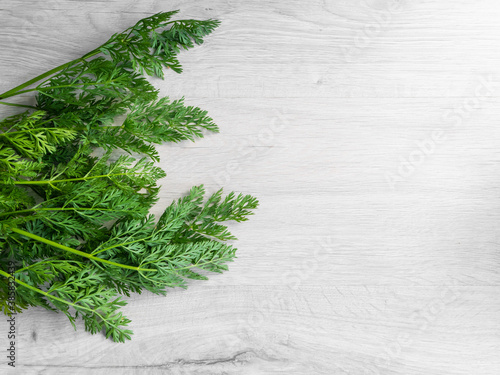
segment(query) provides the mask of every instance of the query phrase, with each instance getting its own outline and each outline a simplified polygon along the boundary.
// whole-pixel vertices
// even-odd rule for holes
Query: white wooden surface
[[[20,333],[16,371],[10,371],[2,359],[0,373],[31,374],[311,374],[500,375],[500,41],[500,4],[496,0],[414,1],[372,0],[254,1],[232,0],[200,1],[37,1],[1,0],[0,9],[0,92],[50,68],[79,56],[142,17],[163,10],[181,9],[183,18],[219,18],[223,24],[203,45],[182,55],[185,72],[154,83],[171,97],[185,96],[188,103],[206,108],[221,127],[221,133],[192,144],[169,145],[162,148],[162,160],[168,173],[156,213],[194,184],[204,183],[210,192],[220,187],[257,195],[262,205],[251,221],[231,227],[239,237],[239,256],[228,272],[204,282],[192,282],[188,291],[174,290],[165,298],[147,294],[131,298],[125,312],[133,320],[134,340],[125,344],[115,344],[101,336],[91,336],[80,329],[75,333],[64,317],[40,309],[27,312],[17,319]],[[8,341],[0,331],[2,349]],[[1,319],[0,328],[6,330],[6,321]]]

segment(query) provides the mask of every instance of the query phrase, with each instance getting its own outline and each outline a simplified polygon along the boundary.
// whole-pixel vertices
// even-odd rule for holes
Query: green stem
[[[70,208],[62,207],[54,207],[52,208],[34,208],[22,210],[13,211],[0,213],[0,216],[6,216],[15,214],[19,214],[31,212],[46,211],[100,211],[127,212],[131,211],[128,209],[124,209],[120,210],[116,209],[96,208],[76,207],[68,207]]]
[[[101,48],[105,45],[114,41],[109,39],[106,43],[91,51],[81,57],[61,65],[50,70],[36,77],[1,94],[0,95],[0,100],[16,95],[19,91],[24,89],[70,66],[86,59],[94,56],[100,53]],[[132,27],[124,31],[130,30],[124,41],[124,42],[128,42],[128,38],[137,25],[137,24]],[[192,20],[174,20],[165,23],[163,27],[171,23],[191,21]]]
[[[81,309],[89,311],[94,314],[98,315],[102,320],[115,327],[116,325],[111,324],[105,317],[98,313],[97,310],[86,307],[82,305],[78,305],[69,301],[52,295],[38,288],[32,286],[26,283],[1,270],[0,269],[0,274],[8,279],[12,279],[18,284],[35,292],[43,295],[49,299],[58,301],[71,306],[75,308]]]
[[[0,133],[0,137],[3,137],[8,138],[14,134],[31,133],[33,133],[43,131],[56,131],[62,129],[60,128],[33,128],[31,129],[27,129],[18,131],[14,131],[10,132]],[[39,124],[40,125],[51,121],[52,119],[47,120],[49,121],[45,121]]]
[[[33,78],[33,79],[29,80],[22,84],[13,88],[13,89],[7,91],[0,95],[0,99],[4,99],[16,95],[16,93],[23,89],[32,85],[37,82],[58,72],[70,66],[100,53],[100,49],[98,48],[88,53],[82,57],[71,61],[54,68],[40,75]]]
[[[21,185],[39,185],[56,183],[63,182],[86,181],[91,179],[100,178],[112,177],[119,176],[140,175],[142,173],[115,173],[117,174],[112,174],[92,176],[87,177],[75,178],[59,180],[48,180],[34,181],[30,180],[22,181],[14,181],[14,184]]]
[[[74,263],[81,264],[83,263],[79,261],[65,260],[60,260],[56,258],[52,259],[50,258],[43,261],[39,261],[35,263],[29,265],[20,269],[16,269],[15,273],[19,273],[28,269],[32,267],[37,266],[41,264],[54,263]]]
[[[41,242],[56,248],[67,251],[80,256],[96,261],[109,264],[115,266],[122,268],[131,269],[137,271],[152,271],[156,272],[158,270],[152,269],[147,269],[121,264],[100,258],[94,256],[84,252],[77,250],[47,239],[17,228],[10,227],[9,229],[14,232],[37,241]]]
[[[231,257],[227,257],[229,258],[220,258],[210,261],[201,263],[191,264],[191,265],[179,268],[175,268],[173,269],[174,273],[176,271],[182,270],[195,268],[205,266],[203,265],[213,264],[217,261],[223,262],[224,261],[230,261],[234,258]],[[149,261],[151,262],[140,263],[144,265],[155,263],[157,262],[155,261]],[[168,262],[168,258],[164,260],[167,260]]]
[[[33,109],[38,109],[38,108],[34,106],[26,105],[21,104],[11,103],[0,101],[1,106],[2,105],[5,105],[19,107]]]
[[[176,271],[187,269],[195,268],[210,264],[214,264],[216,260],[217,261],[223,262],[224,261],[229,261],[234,258],[228,257],[230,258],[219,258],[215,260],[210,261],[201,263],[193,264],[192,265],[174,269]]]
[[[44,87],[40,87],[38,86],[34,88],[30,89],[19,91],[8,96],[6,97],[9,97],[23,94],[36,91],[41,92],[48,90],[64,88],[77,87],[93,86],[102,85],[107,85],[116,81],[117,80],[107,80],[109,81],[101,82],[76,83],[69,85],[48,86]]]
[[[152,237],[157,233],[155,232],[152,233],[152,234],[143,238],[137,239],[138,240],[133,240],[128,242],[122,243],[105,248],[98,251],[95,251],[91,253],[94,255],[98,254],[100,253],[117,247],[124,246],[139,242],[143,241]]]

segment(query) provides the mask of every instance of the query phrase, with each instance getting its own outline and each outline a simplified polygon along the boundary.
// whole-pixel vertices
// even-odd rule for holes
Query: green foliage
[[[148,75],[155,75],[163,79],[163,67],[167,67],[179,73],[183,71],[176,55],[183,49],[188,49],[203,42],[203,37],[209,34],[221,23],[216,20],[207,20],[203,21],[193,20],[183,20],[169,21],[179,11],[163,12],[141,20],[137,24],[121,33],[113,35],[100,49],[103,54],[111,56],[114,61],[126,62],[131,61],[133,69]]]
[[[114,35],[104,44],[80,58],[41,75],[0,95],[2,99],[29,92],[36,93],[36,106],[0,121],[0,307],[6,315],[36,306],[64,313],[75,327],[76,318],[83,318],[86,330],[92,333],[102,332],[114,341],[123,342],[131,337],[130,322],[119,310],[127,303],[122,298],[145,290],[163,295],[172,287],[186,288],[188,279],[205,280],[203,271],[223,272],[234,258],[236,249],[226,241],[236,239],[223,223],[229,221],[245,221],[259,203],[252,196],[218,191],[206,199],[203,186],[193,187],[187,195],[173,202],[157,220],[149,211],[158,200],[159,182],[167,174],[154,163],[160,160],[154,144],[185,141],[203,137],[205,132],[218,132],[218,128],[205,110],[160,95],[142,74],[163,77],[163,68],[169,68],[180,74],[181,68],[177,56],[180,51],[201,43],[220,23],[215,20],[171,20],[177,11],[157,14],[144,19],[125,31]],[[14,306],[8,304],[8,262],[15,263],[14,279],[17,286]],[[102,156],[96,156],[97,148]]]

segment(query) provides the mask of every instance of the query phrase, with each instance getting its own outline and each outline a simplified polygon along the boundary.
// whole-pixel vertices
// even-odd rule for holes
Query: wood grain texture
[[[146,294],[130,298],[124,313],[133,320],[134,340],[122,345],[84,332],[81,323],[76,333],[63,316],[36,309],[19,316],[18,366],[12,371],[1,362],[2,374],[402,374],[498,375],[500,371],[500,235],[500,123],[500,5],[495,0],[419,1],[365,0],[261,1],[223,0],[209,1],[35,1],[3,0],[0,4],[0,92],[84,53],[142,17],[161,10],[181,9],[183,18],[220,18],[222,25],[203,45],[181,55],[185,73],[153,81],[164,94],[207,109],[222,131],[198,142],[161,146],[162,164],[168,173],[155,213],[196,184],[204,183],[210,192],[220,187],[257,195],[262,205],[250,222],[231,226],[238,238],[238,257],[225,274],[213,276],[207,282],[192,282],[188,291],[174,290],[165,298]],[[0,319],[0,337],[6,330],[6,319]]]

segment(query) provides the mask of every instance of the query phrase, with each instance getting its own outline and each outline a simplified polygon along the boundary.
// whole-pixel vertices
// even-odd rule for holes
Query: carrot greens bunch
[[[55,68],[0,95],[0,104],[25,108],[24,112],[0,120],[0,305],[4,313],[10,316],[34,305],[63,312],[74,326],[77,318],[83,318],[86,330],[95,333],[102,331],[115,342],[123,342],[131,337],[130,322],[119,309],[127,303],[122,298],[145,290],[164,295],[168,287],[186,287],[186,279],[207,279],[196,269],[222,273],[235,255],[235,248],[226,241],[235,239],[223,222],[230,221],[245,221],[259,203],[253,196],[231,193],[223,197],[222,189],[206,199],[203,186],[194,186],[187,195],[172,203],[158,219],[148,213],[158,199],[159,181],[166,173],[156,164],[160,159],[154,144],[200,139],[206,131],[218,132],[218,127],[204,110],[159,95],[157,89],[148,82],[144,75],[163,77],[164,67],[180,73],[182,69],[177,58],[179,52],[198,44],[220,24],[217,20],[172,20],[178,11],[159,13],[143,19],[123,32],[115,34],[105,43],[82,57]],[[35,93],[36,105],[12,103],[9,98],[31,92]],[[119,157],[113,157],[115,150],[121,151]],[[96,149],[102,150],[101,156],[96,156]]]

